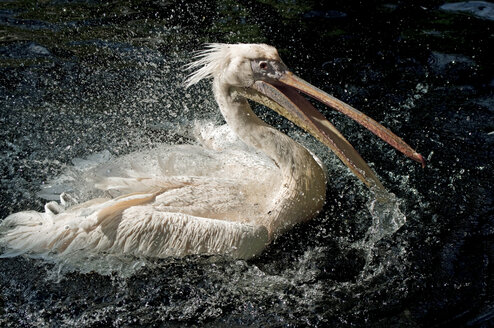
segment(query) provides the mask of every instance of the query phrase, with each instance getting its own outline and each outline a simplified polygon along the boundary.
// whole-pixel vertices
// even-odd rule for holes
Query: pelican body
[[[206,78],[212,78],[215,99],[226,122],[225,126],[198,131],[198,145],[161,146],[153,150],[131,154],[100,165],[91,171],[91,180],[95,188],[103,191],[106,196],[78,204],[67,194],[61,194],[61,203],[51,202],[45,206],[45,212],[25,211],[10,215],[0,224],[0,243],[4,249],[4,256],[49,254],[53,256],[69,256],[76,252],[122,254],[150,257],[179,257],[191,254],[226,254],[236,258],[248,259],[260,253],[273,239],[290,228],[315,216],[325,204],[326,175],[320,161],[304,147],[258,118],[251,109],[248,99],[264,104],[296,123],[334,151],[356,176],[372,189],[379,190],[385,189],[374,173],[349,143],[300,93],[305,94],[348,115],[409,157],[423,163],[422,157],[394,134],[357,110],[320,90],[292,74],[281,60],[276,49],[265,44],[210,44],[189,67],[193,72],[186,81],[187,88]]]

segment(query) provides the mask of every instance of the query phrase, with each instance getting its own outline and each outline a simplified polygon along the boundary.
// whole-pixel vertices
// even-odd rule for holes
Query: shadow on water
[[[421,169],[339,114],[320,108],[372,165],[396,200],[391,207],[377,209],[369,192],[323,147],[289,123],[257,106],[256,113],[317,153],[326,163],[331,181],[323,214],[277,239],[259,258],[246,262],[217,257],[193,257],[182,259],[89,259],[78,267],[26,257],[0,260],[0,322],[2,326],[209,326],[427,326],[489,326],[494,318],[494,247],[493,166],[494,54],[488,45],[493,43],[494,21],[466,12],[440,9],[441,1],[423,1],[414,5],[390,1],[336,1],[325,6],[315,1],[290,2],[264,1],[27,1],[0,1],[0,171],[0,217],[28,208],[40,210],[45,202],[36,196],[42,184],[71,165],[73,158],[82,158],[106,150],[116,156],[161,143],[181,143],[191,141],[175,128],[195,119],[222,122],[207,83],[185,91],[181,84],[186,74],[182,67],[205,42],[265,42],[276,46],[287,65],[299,75],[387,125],[428,159],[427,169]]]

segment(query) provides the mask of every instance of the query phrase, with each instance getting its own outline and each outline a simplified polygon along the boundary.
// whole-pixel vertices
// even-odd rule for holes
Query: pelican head
[[[195,71],[189,76],[185,84],[187,88],[203,79],[210,77],[219,80],[231,86],[240,87],[251,87],[258,80],[280,77],[276,73],[288,70],[281,60],[276,49],[271,46],[263,44],[209,44],[206,50],[198,52],[198,60],[190,64],[188,68]],[[269,69],[268,63],[278,69],[276,70]]]
[[[369,187],[380,190],[385,189],[375,174],[352,146],[330,122],[320,113],[313,106],[301,93],[313,98],[353,119],[402,153],[425,166],[423,157],[392,132],[358,110],[321,90],[293,74],[282,61],[275,47],[263,44],[209,44],[206,49],[198,53],[197,60],[188,65],[188,69],[195,70],[189,76],[186,82],[186,88],[206,78],[212,77],[216,83],[220,83],[222,88],[226,88],[233,97],[244,97],[262,104],[274,110],[307,131],[332,150],[349,168],[353,173]]]

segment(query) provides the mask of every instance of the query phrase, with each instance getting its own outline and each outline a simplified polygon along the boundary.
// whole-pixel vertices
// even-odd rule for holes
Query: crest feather
[[[221,71],[221,65],[229,61],[225,59],[229,54],[228,49],[230,45],[217,43],[208,43],[205,50],[197,51],[194,57],[195,61],[185,66],[187,70],[196,70],[187,77],[185,83],[186,89],[193,85],[204,79],[212,77],[216,73]]]
[[[277,51],[274,47],[263,44],[231,44],[209,43],[204,50],[198,51],[194,57],[195,61],[185,66],[187,70],[195,70],[187,78],[185,82],[186,89],[204,79],[212,77],[223,72],[223,71],[229,64],[232,59],[237,57],[250,59],[261,58],[268,60],[276,60],[281,61]]]

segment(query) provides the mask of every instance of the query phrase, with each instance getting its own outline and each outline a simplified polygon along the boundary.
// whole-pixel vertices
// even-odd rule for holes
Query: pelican
[[[320,212],[325,202],[326,175],[320,160],[304,147],[257,117],[251,109],[248,100],[260,103],[284,116],[311,134],[335,153],[361,181],[374,190],[385,190],[377,176],[336,128],[320,114],[302,94],[313,98],[349,116],[410,158],[424,164],[423,157],[393,133],[359,111],[306,82],[289,71],[274,47],[263,44],[209,44],[188,67],[192,71],[185,83],[188,88],[204,79],[211,78],[215,100],[226,122],[224,126],[198,131],[199,143],[194,145],[163,146],[118,158],[110,163],[104,163],[92,171],[95,188],[104,191],[104,196],[78,204],[67,194],[60,195],[61,201],[46,204],[44,212],[25,211],[9,215],[0,225],[0,243],[4,250],[3,256],[29,255],[69,256],[77,252],[92,254],[125,254],[148,257],[180,257],[192,254],[225,254],[234,258],[247,259],[257,255],[275,238],[295,225],[308,220]]]

